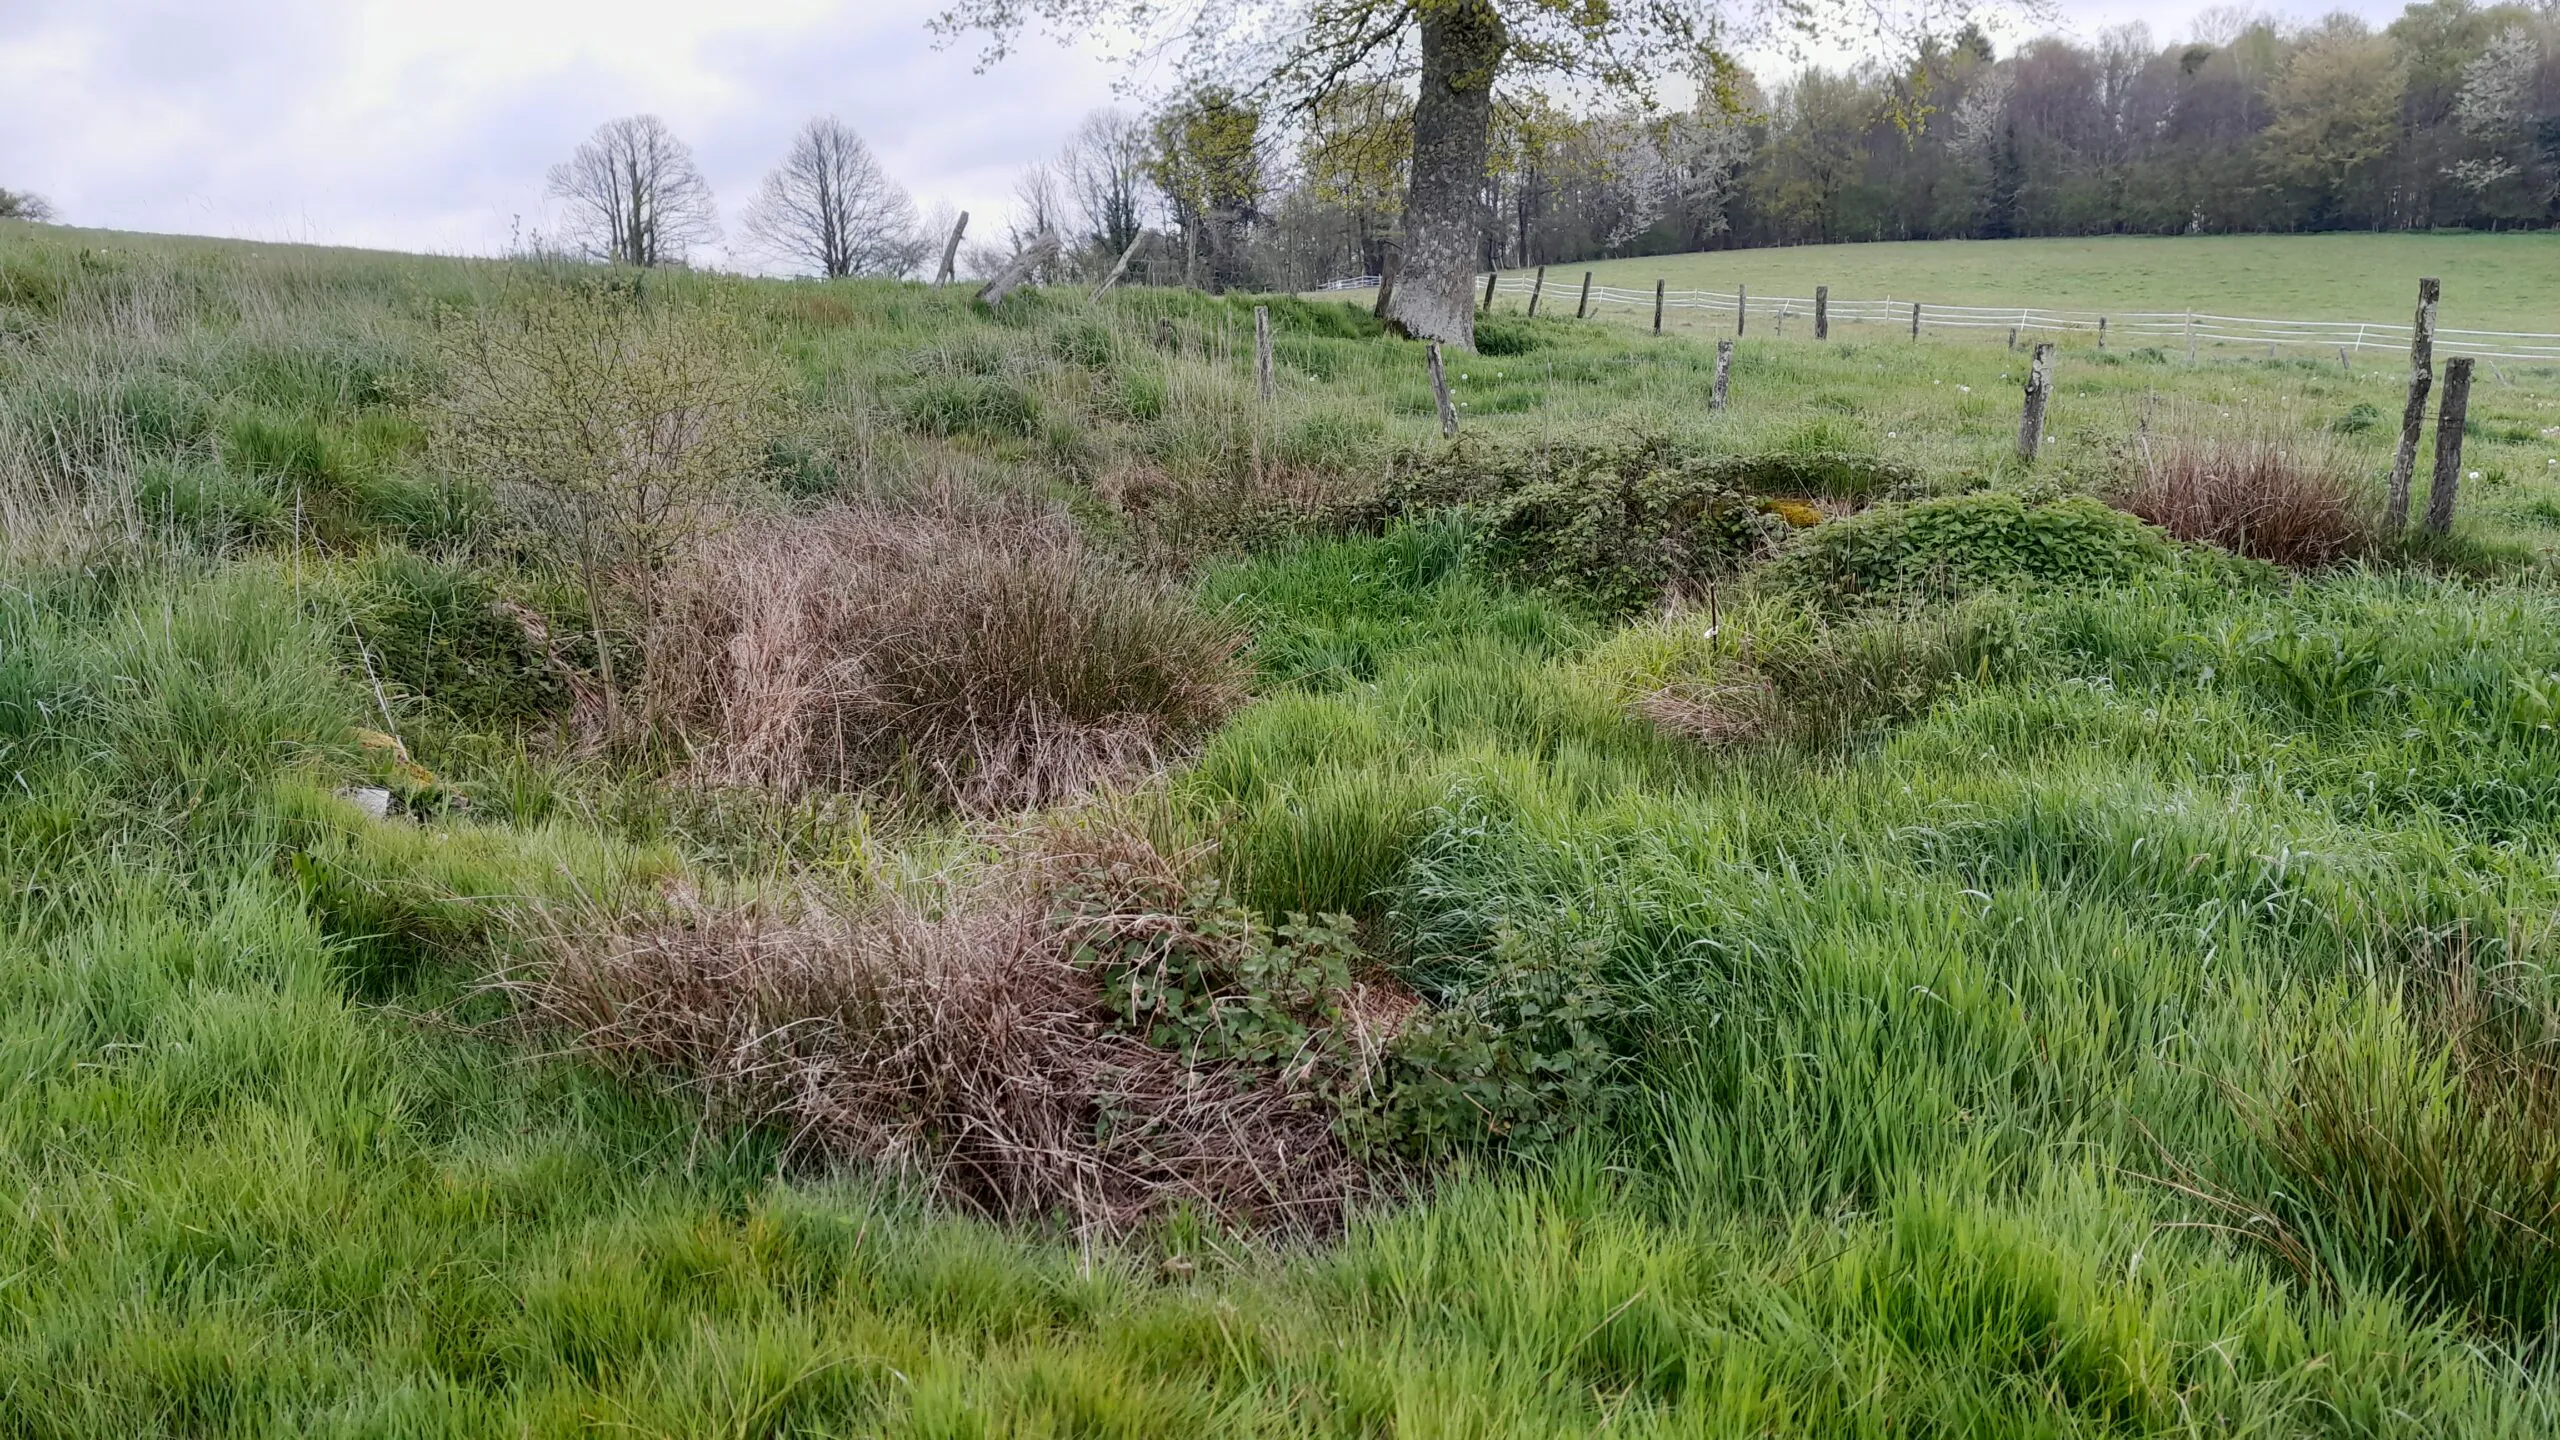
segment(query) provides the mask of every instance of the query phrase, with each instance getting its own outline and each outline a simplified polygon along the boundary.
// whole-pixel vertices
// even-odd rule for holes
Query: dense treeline
[[[2207,15],[2195,38],[2162,46],[2139,24],[2107,31],[2094,44],[2048,35],[2003,55],[1977,30],[1927,47],[1898,67],[1809,68],[1782,78],[1713,71],[1696,109],[1668,115],[1569,110],[1542,94],[1504,96],[1485,196],[1484,260],[1506,266],[1725,247],[1873,240],[2094,234],[2541,227],[2560,217],[2560,10],[2431,0],[2377,30],[2345,14],[2299,28],[2227,11]],[[1286,285],[1375,270],[1396,233],[1405,102],[1384,86],[1340,96],[1296,132],[1292,159],[1247,207],[1256,280]]]

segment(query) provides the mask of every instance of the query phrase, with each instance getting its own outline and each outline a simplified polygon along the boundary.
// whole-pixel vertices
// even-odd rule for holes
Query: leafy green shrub
[[[986,376],[931,376],[907,391],[900,404],[904,422],[922,433],[944,437],[1029,438],[1039,432],[1040,408],[1036,396],[1013,381]]]
[[[1606,614],[1625,614],[1658,602],[1664,593],[1706,580],[1773,542],[1783,523],[1767,516],[1736,484],[1735,458],[1683,451],[1657,439],[1623,445],[1544,448],[1459,445],[1407,457],[1379,496],[1354,508],[1357,516],[1421,515],[1452,507],[1466,512],[1473,554],[1503,579],[1568,595]]]
[[[1601,978],[1601,957],[1586,946],[1539,947],[1517,931],[1500,933],[1479,974],[1413,1019],[1398,1039],[1384,1128],[1400,1149],[1423,1156],[1496,1144],[1534,1146],[1559,1142],[1606,1116],[1626,1095],[1621,1031],[1635,1018],[1631,1005]]]
[[[474,726],[537,720],[567,697],[541,651],[503,606],[504,596],[491,575],[463,566],[438,562],[393,549],[371,557],[357,574],[350,640],[366,652],[348,657],[356,669],[369,663],[383,683],[417,697],[445,718]]]
[[[1775,568],[1777,581],[1841,603],[1876,596],[1941,595],[2020,585],[2064,587],[2122,580],[2173,563],[2176,551],[2157,530],[2094,500],[2075,496],[2037,504],[2008,491],[1981,493],[1886,505],[1803,532]]]

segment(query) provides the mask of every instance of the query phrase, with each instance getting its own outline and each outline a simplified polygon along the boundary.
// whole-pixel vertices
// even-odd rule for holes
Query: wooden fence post
[[[1383,252],[1381,260],[1380,281],[1373,309],[1373,318],[1385,319],[1388,315],[1395,287],[1400,274],[1401,256],[1400,247],[1389,246]]]
[[[1542,293],[1544,276],[1547,268],[1542,264],[1537,270],[1527,311],[1528,316],[1535,318]]]
[[[2195,364],[2197,352],[2197,341],[2195,315],[2191,309],[2186,316],[2186,340],[2187,362],[2191,365]]]
[[[1267,403],[1275,399],[1275,383],[1270,314],[1268,306],[1256,306],[1255,313],[1257,382],[1260,398]]]
[[[2007,348],[2013,353],[2017,347],[2019,329],[2013,326],[2009,329],[2007,339]]]
[[[1159,317],[1157,324],[1156,342],[1160,348],[1169,352],[1179,351],[1179,338],[1171,318]]]
[[[2352,372],[2352,360],[2348,346],[2340,345],[2337,350],[2341,361],[2342,371]]]
[[[1747,322],[1747,285],[1737,282],[1737,321],[1735,333],[1737,338],[1743,335]]]
[[[1488,272],[1482,308],[1489,313],[1494,303],[1500,270],[1496,269]]]
[[[1428,343],[1426,354],[1427,367],[1442,423],[1444,438],[1455,438],[1459,430],[1459,419],[1447,384],[1440,346],[1437,341]]]
[[[956,254],[965,233],[969,218],[966,210],[960,212],[946,243],[935,282],[937,288],[951,283],[956,273]]]
[[[2473,361],[2469,356],[2449,357],[2445,365],[2444,387],[2437,419],[2434,473],[2425,521],[2426,529],[2440,536],[2450,532],[2462,473],[2462,452]]]
[[[1134,257],[1147,238],[1147,231],[1142,226],[1121,254],[1114,266],[1097,287],[1090,298],[1089,303],[1098,304],[1104,295],[1121,280]]]
[[[1662,334],[1667,281],[1658,277],[1654,304],[1653,333],[1657,336]]]
[[[2389,482],[2385,518],[2386,526],[2395,531],[2404,528],[2408,520],[2415,464],[2425,418],[2426,403],[2433,382],[2432,349],[2437,303],[2440,297],[2440,280],[2434,277],[2421,278],[2410,353],[2411,374],[2408,383],[2399,444]]]
[[[2037,459],[2042,436],[2046,409],[2050,397],[2055,346],[2047,342],[2036,344],[2025,390],[2024,405],[2018,443],[2020,459],[2031,463]]]
[[[1918,302],[1913,303],[1911,313],[1910,329],[1911,339],[1916,342],[1920,338],[1922,318],[1922,305]]]
[[[1710,400],[1710,410],[1721,411],[1727,406],[1730,373],[1735,344],[1734,339],[1726,338],[1718,341]]]
[[[1586,270],[1581,283],[1580,297],[1578,301],[1576,316],[1577,320],[1587,318],[1590,296],[1593,280],[1593,272]]]
[[[1017,254],[998,275],[989,281],[976,296],[977,302],[991,309],[999,305],[1011,292],[1032,280],[1041,268],[1055,262],[1062,246],[1054,233],[1044,232]]]
[[[1820,340],[1827,340],[1828,330],[1828,285],[1817,285],[1815,297],[1815,339]]]
[[[2108,319],[2103,315],[2099,317],[2097,329],[2097,350],[2103,353],[2105,351],[2108,328]]]

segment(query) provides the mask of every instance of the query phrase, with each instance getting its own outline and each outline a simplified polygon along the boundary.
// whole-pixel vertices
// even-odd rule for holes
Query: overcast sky
[[[1122,68],[1034,37],[984,75],[974,45],[938,50],[925,25],[939,0],[0,0],[0,185],[48,196],[71,224],[471,254],[503,250],[515,223],[546,224],[543,174],[602,119],[645,110],[661,114],[693,147],[730,217],[805,117],[832,112],[857,128],[925,209],[943,200],[975,211],[974,233],[993,231],[1020,165],[1055,149],[1086,111],[1112,102]],[[2083,34],[2132,18],[2148,22],[2162,43],[2185,35],[2204,5],[2195,0],[2060,0],[2048,28]],[[2342,7],[2381,18],[2400,8],[2386,0],[2262,7],[2299,18]]]

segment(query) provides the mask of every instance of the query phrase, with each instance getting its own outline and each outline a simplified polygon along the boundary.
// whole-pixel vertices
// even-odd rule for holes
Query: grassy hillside
[[[2560,812],[2560,371],[2481,383],[2456,533],[2394,538],[2370,526],[2398,395],[2385,377],[2297,363],[2068,354],[2043,459],[2016,461],[2013,362],[1978,346],[1746,341],[1729,412],[1707,410],[1708,346],[1501,316],[1455,373],[1467,434],[1444,445],[1415,346],[1385,338],[1357,307],[1277,300],[1278,397],[1255,398],[1249,298],[1029,293],[986,317],[963,294],[0,233],[0,1276],[0,1430],[15,1435],[2547,1435],[2560,1425],[2560,995],[2551,984]],[[760,445],[680,544],[600,586],[560,539],[578,515],[527,411],[521,335],[566,345],[589,389],[545,425],[595,421],[630,465],[629,394],[754,382]],[[601,720],[608,657],[626,720]]]
[[[2407,323],[2422,274],[2444,280],[2440,324],[2461,329],[2560,332],[2560,238],[2540,232],[2517,234],[2110,237],[1831,245],[1715,252],[1550,267],[1550,285],[1562,284],[1568,311],[1582,270],[1595,271],[1598,283],[1648,291],[1658,278],[1674,287],[1731,291],[1740,283],[1757,295],[1811,296],[1816,285],[1829,285],[1836,296],[1978,306],[2018,306],[2103,312],[2200,310],[2238,316]]]

